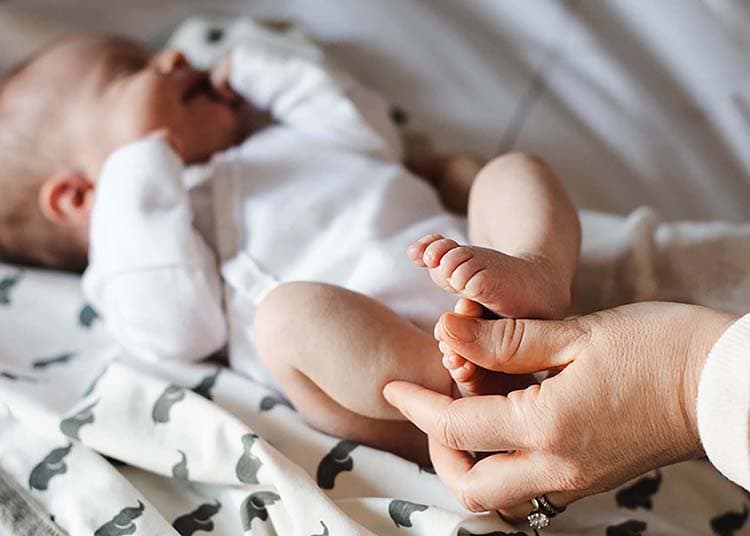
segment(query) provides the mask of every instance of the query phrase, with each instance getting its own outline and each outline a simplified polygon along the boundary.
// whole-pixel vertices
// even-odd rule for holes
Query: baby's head
[[[192,68],[182,54],[171,49],[154,54],[139,44],[123,38],[104,36],[80,36],[67,39],[45,49],[12,71],[0,83],[0,259],[26,264],[79,271],[86,266],[89,219],[96,183],[103,162],[112,151],[155,131],[167,131],[172,143],[187,163],[200,162],[238,142],[243,133],[243,106],[213,89],[208,74]]]

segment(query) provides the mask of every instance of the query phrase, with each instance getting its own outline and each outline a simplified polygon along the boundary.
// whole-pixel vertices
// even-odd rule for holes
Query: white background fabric
[[[76,29],[125,32],[158,43],[180,20],[201,10],[290,19],[321,39],[330,55],[411,114],[413,128],[428,132],[442,148],[467,149],[487,154],[514,148],[539,152],[560,170],[579,207],[624,213],[646,203],[668,218],[746,220],[750,190],[750,36],[750,4],[742,0],[676,0],[550,1],[498,2],[494,0],[383,0],[375,2],[368,0],[187,0],[108,2],[93,0],[7,0],[0,4],[0,64],[10,64],[53,35]]]

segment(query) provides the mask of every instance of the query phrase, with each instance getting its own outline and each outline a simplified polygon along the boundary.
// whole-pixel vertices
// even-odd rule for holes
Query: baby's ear
[[[59,172],[49,177],[42,185],[39,191],[38,205],[41,211],[48,220],[57,225],[77,227],[88,224],[90,214],[93,203],[94,185],[85,175],[79,172]]]

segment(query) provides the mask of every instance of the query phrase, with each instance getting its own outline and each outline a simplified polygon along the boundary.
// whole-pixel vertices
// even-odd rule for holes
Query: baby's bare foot
[[[485,394],[482,390],[489,371],[477,366],[452,350],[445,342],[439,340],[439,348],[443,355],[442,364],[449,372],[455,384],[455,395],[463,397]],[[454,310],[457,314],[474,318],[481,318],[483,311],[482,306],[476,302],[462,298],[457,303]]]
[[[533,377],[525,376],[514,376],[485,369],[470,361],[455,351],[442,337],[443,330],[441,322],[437,325],[435,334],[439,342],[439,347],[443,355],[442,364],[449,372],[455,384],[454,396],[462,397],[493,394],[506,394],[515,389],[524,388],[534,382]],[[454,310],[457,318],[481,318],[484,312],[482,305],[463,298],[458,301]]]
[[[555,266],[550,266],[542,259],[513,257],[488,248],[461,245],[438,234],[430,234],[409,246],[406,253],[417,265],[428,268],[430,276],[440,288],[481,304],[498,315],[517,318],[562,318],[568,311],[570,304],[570,287],[564,282],[557,279]]]

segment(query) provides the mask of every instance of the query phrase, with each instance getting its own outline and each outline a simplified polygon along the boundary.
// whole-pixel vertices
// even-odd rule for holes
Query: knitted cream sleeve
[[[711,350],[700,379],[697,404],[698,425],[700,437],[709,460],[727,477],[744,488],[750,491],[750,313],[736,321],[720,338]]]

